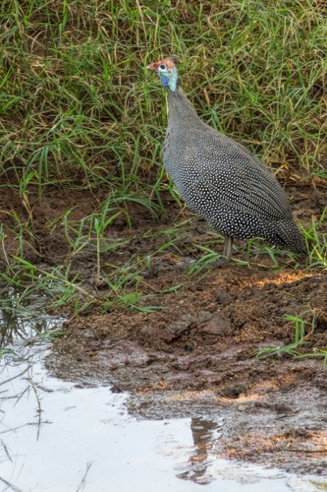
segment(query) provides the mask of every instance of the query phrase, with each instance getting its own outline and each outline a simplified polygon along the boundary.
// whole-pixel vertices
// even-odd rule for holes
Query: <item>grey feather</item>
[[[193,107],[181,88],[177,87],[176,91],[168,91],[169,120],[165,140],[163,161],[165,169],[182,197],[191,208],[206,218],[213,228],[226,237],[246,239],[260,237],[272,244],[281,246],[299,253],[305,253],[305,244],[302,236],[292,217],[292,213],[286,194],[270,171],[244,146],[211,128],[199,119]]]

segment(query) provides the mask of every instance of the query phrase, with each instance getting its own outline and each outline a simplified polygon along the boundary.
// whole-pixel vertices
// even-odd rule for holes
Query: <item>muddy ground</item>
[[[307,268],[307,261],[303,258],[298,265],[285,254],[278,255],[279,265],[277,269],[268,255],[247,252],[241,240],[233,258],[250,262],[250,266],[235,261],[221,268],[209,268],[191,276],[187,272],[192,260],[201,254],[196,246],[213,239],[210,230],[203,220],[185,210],[181,213],[176,204],[167,198],[165,212],[157,222],[146,210],[133,207],[129,209],[132,219],[132,229],[128,229],[123,215],[118,218],[107,232],[107,241],[115,241],[122,237],[127,241],[118,249],[103,255],[102,262],[109,276],[113,265],[124,265],[136,256],[143,257],[154,253],[149,266],[140,270],[137,283],[126,284],[124,294],[139,292],[144,296],[137,307],[152,308],[148,313],[118,305],[105,310],[94,303],[82,314],[73,317],[65,323],[63,335],[53,345],[53,353],[48,360],[48,367],[56,375],[85,384],[108,384],[116,391],[128,391],[131,395],[128,403],[130,412],[141,417],[160,418],[190,415],[194,420],[204,418],[223,419],[215,449],[217,456],[243,459],[281,467],[291,471],[327,474],[327,373],[323,365],[323,357],[314,357],[327,348],[327,272],[318,268]],[[25,255],[32,260],[51,265],[71,261],[73,274],[78,272],[95,295],[112,300],[116,294],[103,285],[94,283],[95,253],[87,250],[80,256],[72,256],[66,244],[63,230],[56,219],[68,209],[74,207],[71,218],[78,219],[92,212],[105,195],[100,193],[63,191],[54,188],[48,190],[40,204],[36,189],[29,194],[30,211],[8,190],[4,190],[2,208],[15,209],[26,221],[31,212],[34,237]],[[313,218],[317,221],[326,205],[326,188],[323,182],[314,186],[307,184],[288,189],[296,218],[308,225]],[[295,322],[284,318],[288,315],[298,316],[305,321],[305,341],[295,350],[313,357],[295,358],[282,351],[256,358],[260,349],[285,347],[294,341]],[[188,224],[178,238],[172,233],[175,245],[159,251],[167,242],[167,229],[184,221]],[[7,244],[9,250],[15,242],[8,232]],[[199,460],[199,467],[207,454],[204,448]],[[12,219],[7,214],[3,218],[10,227]],[[321,225],[320,233],[327,232],[326,223]],[[221,243],[216,242],[215,251],[221,251]]]

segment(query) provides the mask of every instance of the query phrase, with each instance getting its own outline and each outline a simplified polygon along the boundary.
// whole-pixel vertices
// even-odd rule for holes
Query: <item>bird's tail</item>
[[[293,219],[289,219],[278,222],[278,227],[276,233],[277,239],[279,244],[296,253],[303,254],[307,254],[307,250],[303,236],[300,231]]]

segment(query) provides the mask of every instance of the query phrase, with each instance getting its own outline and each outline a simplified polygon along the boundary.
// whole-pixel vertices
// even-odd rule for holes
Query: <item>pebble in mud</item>
[[[200,332],[213,335],[224,335],[229,330],[231,326],[231,322],[229,318],[225,317],[222,313],[212,313],[208,311],[200,311],[197,315],[186,314],[182,316],[176,321],[170,324],[167,328],[170,333],[175,337],[181,336],[182,334],[187,333],[190,329],[195,327],[199,328]]]
[[[242,404],[238,406],[237,409],[238,411],[243,412],[249,409],[250,407],[250,405],[248,405]]]
[[[216,335],[217,336],[222,335],[226,335],[228,331],[231,327],[231,323],[230,319],[224,316],[223,314],[219,313],[215,313],[212,317],[210,321],[201,328],[201,332],[212,335]]]
[[[162,328],[150,326],[143,326],[140,331],[140,335],[148,340],[153,339],[161,340],[168,343],[172,341],[174,337],[169,331],[167,328]]]
[[[213,298],[213,302],[215,302],[224,306],[229,304],[232,303],[235,298],[236,297],[232,295],[227,292],[221,291],[217,291],[214,296]]]
[[[170,333],[175,337],[179,336],[185,332],[190,328],[196,324],[196,317],[190,314],[186,314],[182,316],[175,322],[169,324],[167,328]]]

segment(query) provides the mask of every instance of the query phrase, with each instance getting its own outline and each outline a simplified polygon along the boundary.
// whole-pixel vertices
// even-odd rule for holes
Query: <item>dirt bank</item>
[[[261,462],[299,472],[326,473],[327,448],[326,420],[327,398],[327,381],[322,357],[313,357],[327,348],[327,272],[314,267],[309,268],[306,260],[297,266],[288,256],[278,255],[278,269],[267,255],[248,254],[239,241],[235,257],[241,263],[233,262],[220,269],[207,269],[189,276],[188,269],[192,261],[201,254],[197,247],[211,241],[210,246],[220,252],[221,244],[213,245],[211,233],[205,222],[188,211],[182,212],[170,199],[159,223],[143,209],[132,207],[129,211],[132,218],[132,229],[127,229],[123,214],[111,226],[106,237],[109,242],[124,237],[124,244],[118,248],[102,255],[102,263],[108,275],[117,267],[127,264],[132,259],[150,257],[150,264],[138,272],[137,279],[124,287],[125,304],[91,305],[87,311],[70,319],[64,326],[64,335],[54,343],[48,366],[56,375],[85,384],[108,384],[116,391],[130,391],[129,410],[135,415],[154,418],[190,416],[196,419],[223,419],[214,451],[219,455]],[[73,275],[77,272],[102,300],[114,300],[116,294],[106,284],[94,285],[95,252],[87,248],[80,256],[71,254],[60,218],[69,208],[73,209],[71,219],[77,220],[92,212],[105,196],[105,192],[97,194],[50,189],[39,202],[36,190],[28,195],[32,216],[17,197],[3,195],[3,210],[8,202],[25,221],[29,220],[34,232],[25,253],[28,259],[51,265],[70,261]],[[295,215],[305,224],[319,219],[325,205],[325,190],[306,186],[291,190]],[[295,358],[289,355],[292,346],[276,355],[257,358],[256,353],[265,348],[284,348],[293,343],[296,323],[289,316],[299,317],[298,327],[303,327],[306,339],[295,349],[302,355],[310,353],[311,358]],[[137,309],[131,309],[130,297],[136,291],[142,296]],[[8,228],[6,243],[8,251],[15,246],[15,237]],[[4,224],[15,230],[12,215],[3,213]],[[319,231],[326,232],[326,224],[322,224]]]

